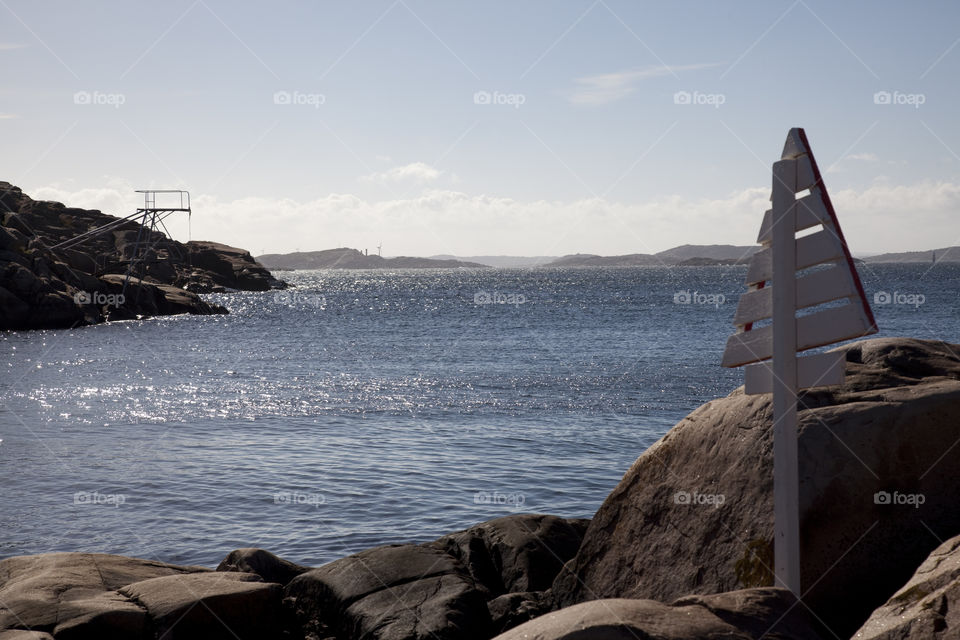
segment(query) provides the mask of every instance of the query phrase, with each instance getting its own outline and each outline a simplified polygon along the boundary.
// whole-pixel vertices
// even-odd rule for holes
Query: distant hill
[[[712,245],[684,245],[653,254],[630,254],[618,256],[601,256],[590,254],[577,254],[565,256],[551,262],[548,266],[655,266],[659,265],[702,266],[746,263],[750,256],[760,249],[757,246]]]
[[[545,265],[557,259],[557,256],[506,256],[502,255],[494,256],[464,256],[442,255],[430,256],[430,259],[441,260],[457,260],[477,263],[493,267],[506,268],[514,268],[533,267]]]
[[[915,263],[920,262],[924,263],[941,262],[960,262],[960,246],[951,247],[927,251],[921,251],[894,253],[888,253],[872,256],[862,257],[866,263]]]
[[[687,244],[672,248],[655,254],[661,260],[673,262],[680,262],[692,259],[707,259],[719,261],[731,261],[735,262],[744,261],[761,248],[756,245],[745,246],[727,245],[691,245]]]
[[[549,263],[550,267],[565,266],[644,266],[661,265],[665,263],[652,254],[632,254],[617,256],[602,256],[591,254],[574,254],[561,257]]]
[[[375,255],[366,255],[358,250],[349,248],[338,248],[329,250],[283,254],[265,254],[256,259],[268,269],[282,270],[305,269],[390,269],[445,268],[488,268],[484,264],[454,260],[441,260],[413,257],[403,257],[385,258]]]

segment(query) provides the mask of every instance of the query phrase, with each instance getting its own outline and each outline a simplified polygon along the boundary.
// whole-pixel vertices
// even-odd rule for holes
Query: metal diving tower
[[[115,220],[51,247],[51,249],[70,249],[103,234],[111,232],[129,223],[134,222],[139,224],[135,241],[131,246],[127,245],[122,248],[123,254],[120,264],[127,264],[122,292],[125,297],[130,277],[143,278],[147,264],[158,260],[162,244],[167,244],[166,253],[175,246],[172,242],[172,238],[163,221],[173,213],[188,213],[188,226],[192,215],[189,192],[185,190],[158,189],[160,190],[135,190],[144,195],[144,204],[132,214]],[[138,295],[141,288],[137,288]]]

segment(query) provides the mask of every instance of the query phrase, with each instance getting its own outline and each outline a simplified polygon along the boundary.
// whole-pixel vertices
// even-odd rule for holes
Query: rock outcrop
[[[550,601],[541,590],[548,588],[564,563],[575,554],[588,522],[535,514],[521,514],[499,518],[423,545],[391,545],[368,550],[301,574],[291,580],[284,591],[302,629],[322,637],[327,632],[346,638],[388,639],[465,638],[485,639],[548,610]]]
[[[264,581],[255,573],[216,572],[200,567],[180,566],[108,554],[53,553],[34,556],[13,557],[0,561],[0,638],[14,640],[51,637],[61,640],[112,638],[119,640],[187,639],[208,638],[220,640],[281,638],[286,628],[282,605],[282,586]]]
[[[183,245],[186,251],[184,261],[191,268],[187,273],[185,268],[178,273],[176,283],[193,291],[206,292],[228,289],[234,289],[252,291],[262,291],[285,288],[285,283],[273,277],[269,271],[254,259],[248,251],[219,243],[203,241],[191,241]]]
[[[0,181],[0,329],[66,328],[113,319],[184,313],[206,314],[227,312],[224,308],[204,302],[196,293],[237,289],[261,291],[285,286],[243,250],[207,242],[178,243],[158,233],[144,235],[152,247],[133,280],[134,288],[122,287],[141,227],[135,222],[125,222],[72,248],[50,249],[56,245],[88,231],[119,220],[98,211],[70,208],[56,202],[34,201],[13,185]]]
[[[914,571],[940,539],[960,534],[960,509],[955,508],[960,489],[960,458],[948,454],[960,438],[960,345],[909,339],[873,339],[846,346],[847,384],[801,393],[799,420],[800,492],[803,600],[839,638],[851,635]],[[667,602],[687,594],[710,594],[772,584],[771,570],[773,521],[771,405],[769,396],[745,396],[741,388],[694,411],[639,457],[593,518],[578,553],[552,586],[559,607],[599,598],[646,598]]]
[[[416,545],[400,545],[375,548],[333,562],[300,575],[286,586],[285,595],[293,601],[297,618],[304,631],[332,630],[336,636],[345,638],[472,639],[480,640],[489,637],[489,619],[485,598],[463,566],[450,556],[438,550]]]
[[[549,599],[540,591],[513,592],[550,585],[561,565],[574,555],[587,522],[533,514],[520,514],[491,521],[430,543],[381,546],[314,568],[297,565],[262,549],[248,548],[231,551],[214,571],[104,554],[60,553],[15,557],[0,561],[0,640],[115,638],[119,640],[218,638],[362,638],[366,640],[471,638],[485,640],[548,609]]]
[[[538,618],[497,636],[495,640],[632,640],[652,638],[659,640],[794,640],[817,640],[821,637],[816,630],[812,621],[790,592],[782,589],[767,588],[744,590],[710,596],[680,599],[670,604],[640,599],[604,599],[578,604]]]
[[[946,541],[934,550],[917,570],[909,581],[881,607],[876,610],[854,636],[855,640],[935,640],[960,637],[960,535]]]
[[[185,567],[132,558],[102,554],[68,553],[51,553],[34,556],[13,557],[0,561],[0,631],[18,630],[50,633],[58,638],[71,636],[94,637],[99,633],[104,637],[117,636],[146,639],[150,623],[147,610],[118,591],[127,585],[158,577],[181,577],[192,573],[210,571],[199,567]],[[83,634],[77,632],[82,626]]]

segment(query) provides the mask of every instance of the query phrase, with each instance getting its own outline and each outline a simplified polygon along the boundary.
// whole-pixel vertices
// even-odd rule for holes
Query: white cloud
[[[443,172],[423,162],[417,162],[395,167],[383,172],[378,172],[362,177],[361,181],[385,184],[389,183],[393,184],[402,183],[425,184],[437,180]]]
[[[718,63],[673,66],[661,65],[638,70],[629,70],[574,79],[578,86],[569,99],[573,104],[601,105],[609,103],[623,98],[637,90],[637,84],[646,79],[671,75],[675,75],[681,72],[720,66]]]
[[[0,51],[13,50],[24,48],[27,46],[23,44],[0,42]]]
[[[754,244],[764,210],[769,207],[769,187],[744,188],[717,198],[691,198],[675,194],[640,203],[625,203],[593,198],[570,201],[525,200],[439,189],[424,190],[420,195],[397,199],[369,200],[350,194],[331,194],[305,202],[286,198],[250,197],[227,201],[195,193],[193,201],[192,238],[221,241],[256,253],[322,249],[340,246],[371,248],[383,240],[384,255],[485,254],[554,255],[581,252],[605,254],[652,253],[683,244]],[[928,249],[960,244],[960,232],[955,221],[960,208],[960,183],[925,181],[903,186],[880,181],[864,189],[844,189],[830,192],[853,253],[860,255],[890,251]],[[132,212],[138,202],[131,189],[112,185],[101,189],[23,188],[32,197],[59,200],[71,206],[100,209],[115,215]],[[170,216],[166,224],[177,240],[187,240],[187,218]]]
[[[7,119],[14,119],[19,117],[19,116],[15,114],[5,113],[0,113],[0,120]]]
[[[879,161],[879,157],[874,154],[870,153],[861,153],[857,154],[850,154],[844,157],[848,160],[870,162],[875,162]]]

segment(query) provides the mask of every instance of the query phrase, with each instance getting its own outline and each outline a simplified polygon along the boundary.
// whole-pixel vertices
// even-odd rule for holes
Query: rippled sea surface
[[[100,551],[213,566],[232,548],[258,545],[296,562],[316,565],[381,543],[425,540],[518,510],[589,518],[637,456],[693,408],[740,385],[742,373],[718,365],[746,270],[741,267],[686,267],[363,272],[309,271],[280,274],[295,286],[286,292],[238,293],[209,296],[232,311],[228,316],[185,316],[115,323],[66,331],[0,333],[0,557],[60,550]],[[883,334],[960,341],[960,266],[890,265],[860,267]]]

